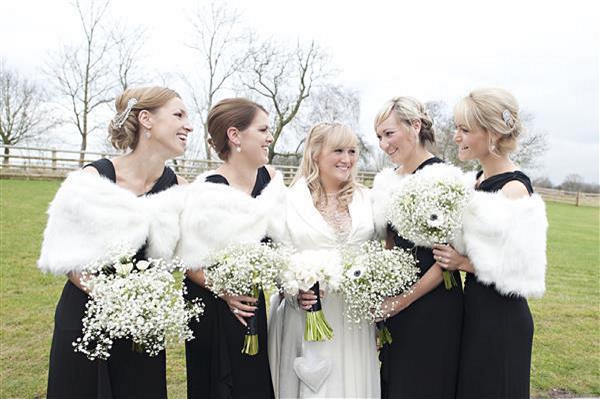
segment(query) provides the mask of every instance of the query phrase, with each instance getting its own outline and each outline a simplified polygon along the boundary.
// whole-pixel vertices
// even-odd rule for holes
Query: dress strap
[[[101,176],[105,177],[116,183],[116,172],[113,163],[109,159],[103,158],[83,166],[85,168],[90,166],[95,168]]]

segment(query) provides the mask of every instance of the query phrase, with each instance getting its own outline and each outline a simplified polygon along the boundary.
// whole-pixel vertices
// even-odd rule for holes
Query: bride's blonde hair
[[[296,183],[300,178],[304,177],[313,199],[315,206],[319,203],[326,203],[327,199],[325,193],[325,191],[320,179],[320,172],[316,160],[319,156],[324,148],[328,146],[333,147],[354,147],[356,150],[356,156],[358,160],[358,139],[356,135],[349,126],[337,122],[329,123],[323,122],[315,125],[311,128],[306,139],[304,148],[303,157],[296,175],[293,180],[292,185]],[[351,202],[354,190],[358,183],[356,182],[357,170],[357,162],[352,167],[349,179],[343,182],[338,193],[338,199],[341,206],[346,206]]]

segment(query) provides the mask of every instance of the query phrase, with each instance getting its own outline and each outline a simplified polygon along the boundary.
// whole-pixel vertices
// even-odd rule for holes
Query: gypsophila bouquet
[[[305,250],[291,255],[287,267],[282,274],[281,283],[286,293],[290,295],[297,295],[300,290],[305,291],[312,290],[317,296],[317,302],[308,310],[304,336],[305,341],[319,341],[331,339],[334,332],[324,317],[320,299],[320,289],[321,285],[326,289],[334,291],[339,288],[342,274],[342,263],[341,254],[336,250]]]
[[[89,291],[90,299],[86,305],[86,312],[83,321],[83,335],[74,342],[75,351],[85,354],[90,360],[108,358],[115,339],[131,339],[134,350],[144,351],[151,356],[157,355],[168,343],[188,341],[194,338],[188,324],[192,319],[198,319],[203,312],[204,306],[199,299],[189,302],[185,301],[183,296],[186,289],[182,278],[176,278],[172,272],[184,270],[183,264],[177,260],[167,262],[161,259],[134,260],[135,251],[121,249],[111,255],[91,263],[84,268],[81,281],[83,286]]]
[[[261,290],[270,290],[275,288],[280,274],[280,269],[287,260],[286,251],[281,247],[271,244],[257,243],[231,245],[212,254],[207,261],[211,266],[204,269],[206,281],[206,287],[218,296],[223,295],[239,296],[243,295],[258,298]],[[248,326],[242,350],[243,354],[254,355],[258,354],[258,329],[256,317],[254,316],[247,320]]]
[[[379,241],[367,241],[358,249],[345,249],[344,254],[344,271],[341,282],[340,289],[344,297],[345,305],[345,314],[348,321],[355,324],[365,321],[372,323],[379,319],[385,318],[390,315],[381,307],[386,298],[398,295],[409,290],[413,283],[417,280],[419,270],[412,254],[399,248],[385,249]],[[384,324],[378,324],[380,343],[391,343],[391,336]]]
[[[431,247],[435,244],[447,243],[455,237],[462,224],[462,214],[473,193],[473,189],[462,171],[456,167],[445,164],[435,164],[426,167],[404,178],[389,200],[386,216],[398,233],[418,246]],[[457,284],[450,272],[444,270],[444,282],[447,289]]]

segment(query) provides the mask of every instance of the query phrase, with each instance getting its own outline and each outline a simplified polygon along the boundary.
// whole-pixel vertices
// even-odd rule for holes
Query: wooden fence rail
[[[15,146],[1,146],[0,152],[4,152],[0,170],[0,178],[56,179],[63,179],[68,172],[79,169],[82,164],[80,160],[83,152],[75,150],[67,150],[52,148],[46,148]],[[203,172],[215,169],[220,165],[222,161],[201,159],[178,158],[169,162],[170,166],[180,175],[190,181]],[[290,183],[297,171],[297,166],[281,165],[272,165],[282,173],[286,183]],[[85,151],[83,155],[83,165],[101,158],[111,157],[118,154],[101,152]],[[375,172],[359,171],[358,178],[364,184],[371,187]]]
[[[80,168],[80,157],[83,152],[76,150],[67,150],[52,148],[42,148],[18,146],[2,146],[3,158],[0,169],[0,178],[54,179],[62,179],[69,172]],[[594,193],[573,192],[543,188],[536,188],[536,190],[545,200],[573,204],[577,206],[600,206],[600,194]],[[214,160],[178,158],[168,163],[176,172],[190,181],[203,172],[215,169],[222,162]],[[272,165],[277,169],[282,172],[286,183],[290,183],[297,171],[297,166],[281,165]],[[88,163],[97,159],[117,155],[112,153],[85,151],[83,155],[84,163]],[[376,173],[369,171],[360,171],[358,175],[359,180],[368,187],[372,186],[373,179]]]

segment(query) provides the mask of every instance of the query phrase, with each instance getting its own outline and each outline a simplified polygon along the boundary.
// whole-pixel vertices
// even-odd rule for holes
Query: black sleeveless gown
[[[191,326],[196,339],[186,342],[186,352],[188,399],[269,399],[274,397],[268,358],[266,305],[264,294],[261,290],[255,314],[257,319],[259,343],[258,355],[250,356],[241,353],[243,345],[246,329],[235,317],[224,300],[215,297],[213,293],[186,278],[185,282],[188,290],[187,299],[200,297],[205,305],[204,315],[198,321],[192,321]],[[256,182],[251,194],[253,198],[258,196],[271,179],[265,166],[258,170]],[[225,177],[217,174],[206,177],[207,182],[219,184],[229,184]]]
[[[530,371],[532,344],[534,325],[527,301],[524,297],[504,296],[496,291],[494,285],[485,285],[479,282],[473,274],[467,273],[464,290],[464,314],[462,334],[462,344],[457,392],[457,399],[528,399],[530,394]],[[507,183],[515,180],[524,184],[531,195],[534,189],[528,177],[519,171],[495,175],[481,182],[477,190],[488,192],[497,192]]]
[[[55,324],[50,354],[48,388],[47,399],[160,399],[167,398],[166,374],[166,356],[164,351],[153,357],[132,350],[132,342],[128,340],[119,340],[114,342],[109,359],[105,361],[100,360],[90,361],[84,354],[74,351],[73,343],[82,333],[82,322],[89,296],[68,280],[64,288],[55,313]],[[162,175],[147,194],[157,193],[177,184],[177,175],[166,166]],[[100,174],[116,183],[116,173],[112,162],[106,159],[102,159],[87,165],[97,169]],[[145,259],[145,244],[137,251],[136,260]]]
[[[463,306],[463,295],[459,272],[453,272],[458,285],[447,291],[442,281],[437,287],[385,322],[393,338],[393,342],[383,347],[380,352],[381,368],[381,383],[382,399],[454,399],[459,355]],[[418,261],[420,279],[435,263],[432,248],[418,247],[410,241],[400,236],[389,226],[393,233],[395,246],[412,252]],[[434,156],[422,163],[415,172],[429,165],[444,162]]]

